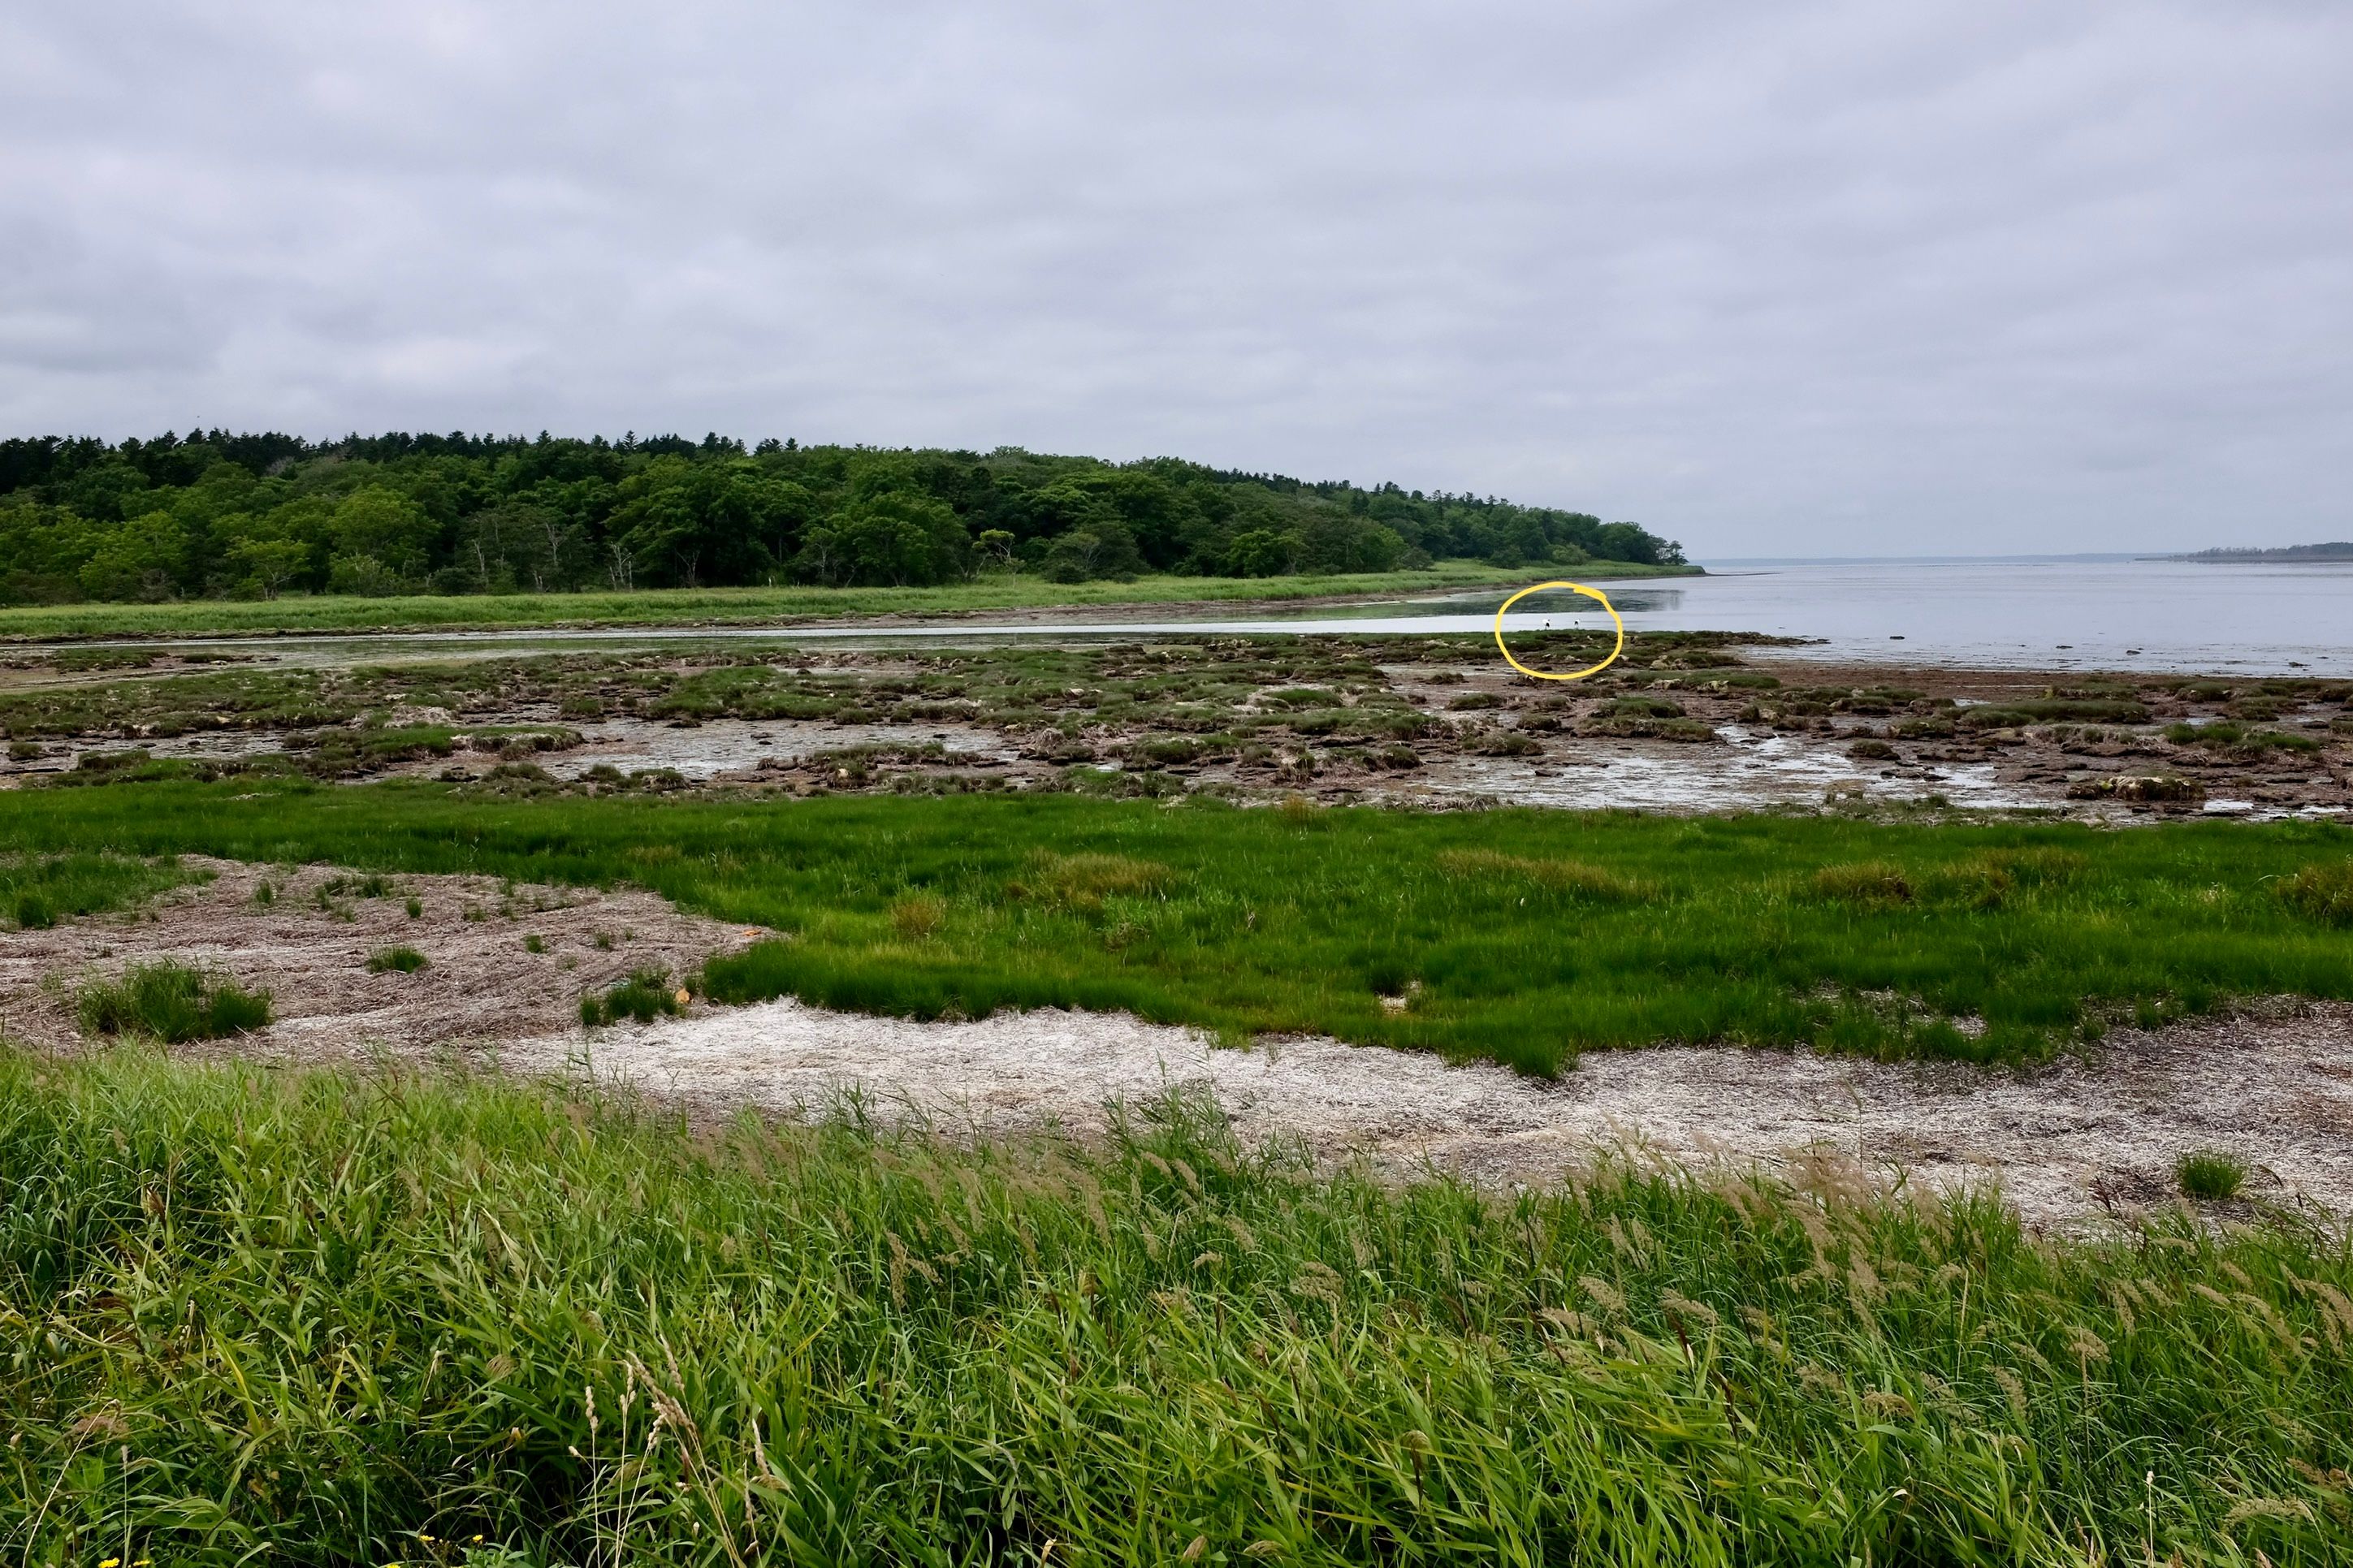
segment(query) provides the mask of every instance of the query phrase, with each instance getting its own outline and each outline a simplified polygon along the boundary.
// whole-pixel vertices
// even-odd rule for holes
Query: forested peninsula
[[[284,594],[463,595],[797,584],[908,586],[960,582],[984,572],[1023,572],[1066,583],[1161,574],[1239,577],[1384,572],[1456,558],[1503,565],[1683,564],[1681,547],[1632,523],[1496,499],[1231,471],[1169,458],[1120,463],[1002,447],[985,453],[670,437],[575,439],[390,434],[315,443],[296,436],[211,430],[119,442],[51,437],[0,440],[0,605],[278,596]]]
[[[2178,558],[2196,562],[2232,563],[2337,563],[2353,562],[2353,542],[2336,542],[2273,548],[2237,547],[2216,547]]]

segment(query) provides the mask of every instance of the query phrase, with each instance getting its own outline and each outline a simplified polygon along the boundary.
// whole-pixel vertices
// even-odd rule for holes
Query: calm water
[[[1989,667],[2353,676],[2353,565],[2212,565],[2161,562],[2019,562],[1808,563],[1727,568],[1705,577],[1603,584],[1631,629],[1749,631],[1814,639],[1796,653],[1826,658]],[[1020,637],[1189,633],[1377,634],[1488,631],[1503,595],[1490,592],[1230,618],[1047,621],[997,625],[968,620],[886,626],[420,634],[205,640],[204,647],[250,647],[280,662],[323,664],[603,646],[762,643],[788,646],[833,641],[982,641]],[[1529,598],[1507,619],[1507,629],[1608,626],[1598,605],[1563,592]]]
[[[1837,563],[1725,568],[1704,578],[1604,585],[1631,629],[1746,631],[1822,639],[1804,651],[1829,657],[1915,661],[1975,667],[2353,674],[2353,564],[2284,566],[2145,562]],[[1570,594],[1523,600],[1549,613],[1524,618],[1516,608],[1507,626],[1607,624],[1599,606]],[[1483,627],[1501,596],[1489,596],[1478,605],[1460,601],[1448,623]]]

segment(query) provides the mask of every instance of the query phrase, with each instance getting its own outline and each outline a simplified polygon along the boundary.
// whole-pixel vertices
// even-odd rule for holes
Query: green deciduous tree
[[[372,485],[358,489],[337,504],[327,526],[337,556],[373,560],[398,579],[420,579],[429,568],[441,528],[417,501],[386,486]]]
[[[858,500],[824,522],[810,528],[794,563],[796,574],[807,581],[839,585],[861,584],[909,585],[943,583],[970,574],[971,550],[965,528],[946,506],[929,498],[890,492]]]
[[[158,601],[172,597],[181,574],[188,543],[185,530],[169,510],[155,510],[128,520],[104,533],[101,541],[77,574],[85,595],[93,599]]]

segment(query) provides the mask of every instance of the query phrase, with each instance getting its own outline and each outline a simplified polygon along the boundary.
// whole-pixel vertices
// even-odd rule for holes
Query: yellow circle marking
[[[1565,581],[1539,583],[1522,590],[1504,600],[1495,616],[1494,637],[1500,653],[1514,668],[1531,678],[1552,680],[1575,680],[1589,677],[1607,668],[1622,654],[1626,634],[1622,619],[1603,592],[1585,584]],[[1566,588],[1598,601],[1609,615],[1616,628],[1616,644],[1609,655],[1593,666],[1570,673],[1555,673],[1534,669],[1521,663],[1504,643],[1504,615],[1521,599],[1545,589]]]

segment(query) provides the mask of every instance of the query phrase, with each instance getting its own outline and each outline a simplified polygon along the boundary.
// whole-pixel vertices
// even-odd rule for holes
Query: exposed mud
[[[272,868],[189,857],[183,863],[214,872],[214,879],[168,892],[138,910],[0,935],[0,1028],[17,1042],[57,1050],[79,1041],[75,1003],[82,984],[165,958],[218,973],[270,993],[277,1022],[249,1037],[205,1047],[301,1060],[352,1059],[384,1052],[418,1056],[447,1047],[479,1048],[576,1028],[579,995],[606,989],[641,967],[683,975],[712,953],[752,941],[749,931],[681,913],[655,894],[511,885],[492,879],[407,874],[372,880],[327,867]],[[416,973],[369,972],[370,955],[396,946],[415,949],[428,964]]]
[[[1565,689],[1515,676],[1474,638],[1322,640],[1222,637],[1000,647],[851,649],[790,655],[690,648],[295,674],[265,671],[193,678],[173,664],[116,682],[0,692],[8,741],[0,783],[159,775],[154,760],[205,776],[272,768],[347,780],[404,773],[569,788],[705,787],[806,793],[1069,789],[1143,796],[1208,791],[1247,801],[1287,795],[1440,808],[1484,803],[1686,812],[1880,804],[1926,809],[2041,810],[2104,820],[2179,815],[2336,816],[2353,809],[2353,683],[1838,665],[1738,637],[1693,635],[1641,639],[1604,675]]]

